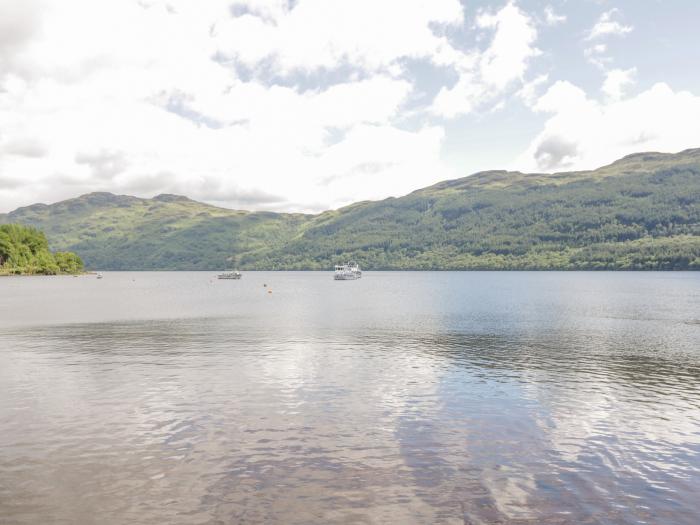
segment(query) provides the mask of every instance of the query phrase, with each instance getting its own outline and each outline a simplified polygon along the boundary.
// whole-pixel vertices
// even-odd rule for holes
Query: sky
[[[0,0],[0,213],[38,202],[51,203],[97,190],[146,197],[172,192],[216,205],[236,209],[315,212],[363,200],[399,196],[440,181],[492,169],[549,172],[595,168],[638,151],[674,152],[700,146],[700,3],[695,0],[517,0],[492,2],[453,0]]]

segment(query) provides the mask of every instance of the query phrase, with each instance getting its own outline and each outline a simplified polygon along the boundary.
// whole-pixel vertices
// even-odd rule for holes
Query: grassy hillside
[[[18,222],[46,229],[56,249],[69,249],[79,253],[90,267],[105,269],[214,269],[226,266],[226,257],[235,252],[243,269],[329,269],[337,260],[356,259],[365,269],[700,269],[700,150],[689,150],[675,155],[652,153],[632,155],[596,171],[549,174],[526,174],[500,171],[486,172],[428,187],[399,198],[360,203],[317,215],[258,213],[225,210],[172,195],[146,199],[98,193],[47,206],[33,205],[0,217],[0,222]]]
[[[51,253],[45,235],[35,228],[13,224],[1,224],[0,229],[0,275],[25,275],[42,274],[51,275],[65,273],[80,273],[83,269],[83,264],[80,258],[73,253],[65,252]]]

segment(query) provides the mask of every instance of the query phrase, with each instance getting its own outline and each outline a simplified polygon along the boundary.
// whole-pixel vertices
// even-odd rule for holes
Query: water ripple
[[[222,314],[225,289],[218,287],[213,298],[198,274],[178,276],[190,297],[164,318],[105,314],[95,297],[74,296],[110,319],[35,319],[33,323],[7,322],[0,329],[0,511],[3,523],[474,523],[542,524],[595,523],[667,523],[695,525],[700,519],[700,329],[687,321],[689,306],[697,306],[697,285],[682,283],[688,295],[653,277],[638,276],[655,298],[654,306],[632,292],[640,284],[627,276],[628,284],[582,306],[561,291],[601,285],[598,275],[558,275],[556,288],[538,274],[530,284],[519,282],[518,309],[500,281],[514,276],[467,280],[460,274],[412,277],[403,289],[343,288],[344,300],[320,294],[316,287],[333,286],[312,276],[264,275],[266,281],[277,279],[274,305],[251,284],[240,293],[253,304],[245,314]],[[172,301],[173,291],[162,284],[167,275],[137,276],[145,288],[137,295],[145,301]],[[486,279],[495,298],[479,291]],[[334,310],[333,316],[318,316],[319,309]],[[480,306],[468,298],[484,297]]]

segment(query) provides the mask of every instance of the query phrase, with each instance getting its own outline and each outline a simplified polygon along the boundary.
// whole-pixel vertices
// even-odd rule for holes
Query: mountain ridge
[[[561,171],[549,173],[531,172],[522,172],[518,170],[502,170],[496,169],[479,171],[462,177],[440,181],[432,185],[417,189],[408,193],[403,197],[435,187],[457,183],[469,179],[478,180],[486,177],[498,175],[511,175],[527,177],[539,177],[555,179],[561,175],[588,174],[603,171],[613,167],[628,163],[633,160],[644,160],[645,162],[665,160],[676,157],[687,156],[697,157],[700,161],[700,148],[689,148],[677,153],[656,152],[652,151],[629,154],[608,164],[592,170],[584,170],[565,172]],[[95,191],[47,204],[41,202],[19,207],[9,212],[0,213],[0,218],[8,216],[29,208],[38,207],[47,207],[62,203],[89,198],[90,199],[105,196],[115,198],[137,199],[148,201],[152,200],[161,202],[184,201],[189,201],[212,207],[231,211],[253,213],[261,212],[287,214],[319,215],[335,209],[325,210],[317,213],[289,212],[276,212],[268,210],[244,210],[233,208],[227,208],[200,201],[196,201],[184,195],[165,193],[158,194],[152,197],[139,197],[126,194],[120,194],[107,191]],[[337,210],[363,203],[378,202],[388,199],[396,199],[401,197],[389,197],[375,201],[365,200],[354,202],[339,208]]]
[[[52,204],[33,204],[0,216],[0,222],[16,222],[44,229],[55,249],[76,251],[91,269],[214,269],[223,267],[228,256],[235,253],[243,269],[327,269],[340,260],[352,258],[371,269],[700,269],[700,148],[673,154],[650,152],[632,154],[595,170],[547,174],[492,170],[437,183],[402,196],[375,201],[363,201],[315,214],[234,210],[201,203],[182,195],[161,194],[149,199],[98,191]]]

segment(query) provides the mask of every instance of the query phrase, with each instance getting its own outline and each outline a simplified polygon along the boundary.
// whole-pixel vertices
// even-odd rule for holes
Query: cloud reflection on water
[[[698,514],[694,497],[700,488],[700,362],[698,329],[668,306],[667,318],[660,318],[658,306],[642,312],[629,294],[612,293],[600,318],[581,316],[580,304],[593,304],[591,297],[569,304],[564,294],[519,289],[501,300],[507,314],[493,309],[486,292],[471,288],[470,301],[483,296],[482,304],[461,302],[463,287],[440,295],[425,281],[409,290],[420,301],[406,302],[404,289],[391,288],[364,311],[357,303],[334,296],[323,306],[317,293],[284,295],[275,303],[261,303],[243,315],[49,324],[1,329],[0,364],[0,510],[17,523],[40,522],[50,515],[70,522],[97,518],[103,523],[191,522],[378,523],[583,523],[587,521],[696,523]],[[251,315],[266,307],[274,316]],[[359,288],[343,288],[341,293],[356,294]],[[502,282],[489,287],[496,294]]]

